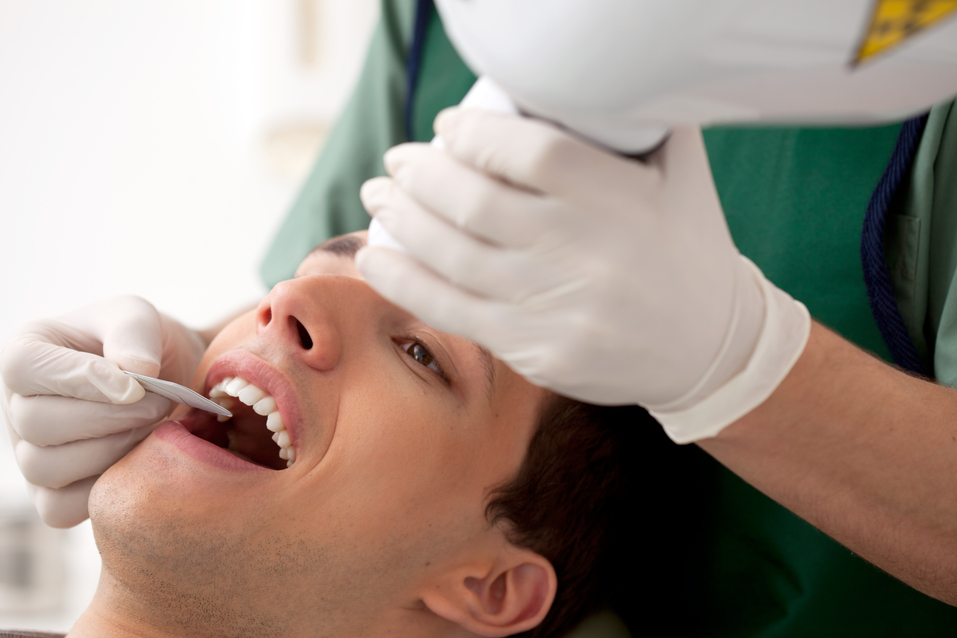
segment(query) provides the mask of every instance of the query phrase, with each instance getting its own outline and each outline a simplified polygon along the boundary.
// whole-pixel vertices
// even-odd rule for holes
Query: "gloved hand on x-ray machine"
[[[859,122],[899,119],[956,91],[952,22],[887,55],[885,49],[945,15],[916,7],[886,14],[862,0],[846,0],[824,9],[798,0],[774,3],[677,1],[488,0],[474,3],[436,0],[448,36],[469,66],[484,75],[462,105],[524,112],[573,131],[591,144],[540,120],[463,110],[442,113],[435,129],[447,152],[421,145],[402,145],[385,154],[389,178],[367,181],[361,199],[374,219],[368,248],[357,256],[361,272],[378,292],[440,328],[474,338],[523,375],[563,394],[598,403],[638,403],[649,408],[675,440],[685,442],[712,436],[768,398],[800,355],[811,324],[805,308],[769,283],[753,265],[738,254],[725,224],[699,131],[688,124],[753,120]],[[642,162],[613,154],[652,151],[670,129],[674,133]],[[390,234],[407,253],[388,252]]]
[[[593,147],[548,124],[504,114],[462,108],[441,113],[435,128],[446,150],[426,145],[404,145],[391,150],[384,158],[391,177],[371,180],[362,188],[362,200],[371,214],[409,254],[374,246],[359,253],[359,267],[371,285],[383,295],[441,329],[458,332],[486,346],[523,376],[561,393],[595,403],[638,403],[652,409],[675,440],[686,442],[713,435],[764,400],[786,374],[804,346],[810,323],[805,307],[769,283],[755,266],[739,255],[731,239],[712,180],[700,132],[694,128],[677,128],[663,147],[643,162],[620,157]]]

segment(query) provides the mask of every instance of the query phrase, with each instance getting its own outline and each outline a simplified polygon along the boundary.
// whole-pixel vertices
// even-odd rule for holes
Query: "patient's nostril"
[[[301,345],[306,350],[312,349],[313,341],[304,325],[295,318],[290,319],[295,322]]]

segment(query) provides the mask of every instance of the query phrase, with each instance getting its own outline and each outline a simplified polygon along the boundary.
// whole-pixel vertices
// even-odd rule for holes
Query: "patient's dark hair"
[[[678,582],[682,577],[682,559],[664,548],[695,525],[682,517],[696,498],[667,487],[669,483],[695,482],[686,492],[703,489],[689,473],[681,477],[683,460],[694,446],[675,446],[664,436],[659,425],[642,409],[635,406],[601,407],[554,395],[541,406],[538,428],[531,441],[524,462],[513,479],[493,491],[485,512],[490,523],[505,523],[509,541],[548,558],[557,573],[558,585],[555,601],[540,626],[520,635],[537,638],[564,635],[591,612],[616,602],[619,615],[628,623],[631,610],[636,607],[636,583],[653,582],[666,599],[687,585]],[[682,553],[691,556],[693,543],[681,538]],[[639,528],[632,524],[636,516],[640,519]],[[669,556],[654,556],[657,549]],[[644,599],[654,605],[654,595]]]
[[[540,412],[539,426],[530,443],[524,462],[513,479],[493,492],[485,513],[491,523],[506,522],[509,539],[513,544],[530,549],[548,559],[556,571],[558,586],[555,600],[548,614],[538,627],[524,634],[531,637],[559,635],[570,629],[592,609],[600,596],[601,559],[610,541],[611,529],[623,486],[621,441],[616,429],[649,426],[635,421],[637,408],[602,408],[554,395],[545,401]]]
[[[690,576],[704,559],[702,540],[708,536],[703,523],[710,516],[711,492],[718,479],[716,463],[695,446],[673,445],[653,418],[638,406],[597,407],[553,394],[540,405],[538,427],[516,476],[492,491],[485,513],[491,524],[504,523],[511,543],[532,550],[550,561],[558,578],[557,596],[541,625],[520,635],[530,638],[561,637],[592,612],[610,605],[635,634],[662,620],[674,629],[673,635],[686,635],[698,630],[696,614],[688,614],[684,602],[703,597],[702,583]],[[361,238],[346,234],[329,240],[314,248],[350,258],[366,244]],[[654,586],[642,594],[642,605],[636,605],[637,583],[650,583]],[[634,517],[640,517],[640,528],[634,527]]]

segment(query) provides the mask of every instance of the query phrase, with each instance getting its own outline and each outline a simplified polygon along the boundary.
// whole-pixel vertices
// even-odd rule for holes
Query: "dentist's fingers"
[[[106,302],[96,303],[66,315],[64,320],[90,334],[102,344],[102,354],[107,360],[115,362],[121,369],[156,378],[160,373],[163,351],[162,317],[152,304],[141,298],[131,295],[120,295]]]
[[[378,247],[365,247],[356,254],[356,266],[369,285],[387,299],[410,312],[437,329],[455,333],[485,345],[489,345],[485,338],[490,334],[494,335],[501,321],[501,314],[505,308],[504,304],[479,298],[450,284],[409,256],[390,249]]]
[[[390,149],[384,156],[384,162],[398,187],[427,208],[439,214],[451,224],[494,244],[512,248],[522,248],[530,245],[556,225],[555,216],[559,213],[552,199],[505,183],[457,160],[444,151],[431,145],[405,144]],[[374,204],[383,189],[381,179],[365,183],[362,192],[363,203]]]
[[[102,473],[126,454],[155,428],[151,425],[95,439],[86,439],[55,446],[42,447],[23,440],[16,441],[14,450],[18,465],[26,480],[33,485],[55,489],[62,488],[80,480]]]
[[[623,161],[620,157],[588,144],[549,123],[538,120],[477,109],[452,108],[441,111],[435,122],[435,129],[451,155],[464,163],[512,184],[573,201],[579,200],[582,175],[591,186],[587,194],[592,195],[610,188],[614,192],[620,192],[623,186],[640,201],[644,201],[646,194],[658,192],[662,176],[657,165]],[[601,213],[601,207],[595,206],[596,215]]]
[[[388,195],[382,199],[382,206],[374,208],[376,218],[405,249],[430,269],[452,283],[484,297],[510,301],[524,299],[549,282],[536,275],[540,268],[531,263],[524,252],[492,246],[454,228],[420,205],[402,191],[385,184]]]
[[[38,446],[55,446],[76,440],[93,439],[157,423],[171,410],[170,400],[148,392],[141,401],[131,404],[105,407],[102,403],[75,400],[67,397],[42,395],[32,396],[12,395],[9,402],[11,414],[15,414],[16,418],[11,420],[11,426],[19,436]]]
[[[0,354],[0,376],[8,390],[21,395],[57,395],[90,401],[123,404],[133,403],[144,397],[145,391],[135,380],[122,373],[117,364],[100,356],[102,345],[87,333],[57,321],[45,321],[26,325],[8,343]]]
[[[11,391],[21,395],[57,395],[85,400],[118,404],[134,403],[144,397],[144,390],[135,380],[122,373],[121,368],[149,376],[159,375],[163,346],[163,334],[160,315],[151,304],[137,297],[122,296],[91,305],[64,316],[62,320],[49,320],[30,323],[21,328],[0,353],[0,376]]]
[[[31,497],[42,520],[48,525],[55,528],[67,528],[72,527],[82,522],[89,517],[88,508],[89,495],[98,476],[92,476],[58,489],[54,489],[29,485]]]

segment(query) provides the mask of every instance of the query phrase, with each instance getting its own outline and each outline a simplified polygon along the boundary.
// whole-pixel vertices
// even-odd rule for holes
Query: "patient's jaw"
[[[211,344],[194,379],[194,389],[206,393],[223,377],[241,377],[274,396],[296,460],[287,470],[264,469],[241,460],[186,432],[206,418],[183,408],[172,415],[186,427],[166,423],[96,483],[89,507],[103,562],[103,574],[95,602],[71,635],[92,635],[108,624],[116,631],[142,635],[264,636],[439,635],[509,635],[535,626],[546,613],[555,591],[554,572],[546,559],[509,543],[501,526],[490,527],[484,515],[490,491],[513,476],[524,458],[544,393],[496,361],[488,362],[473,343],[432,329],[381,298],[360,279],[349,257],[318,250],[304,260],[295,279],[277,285],[256,309],[231,323]]]

